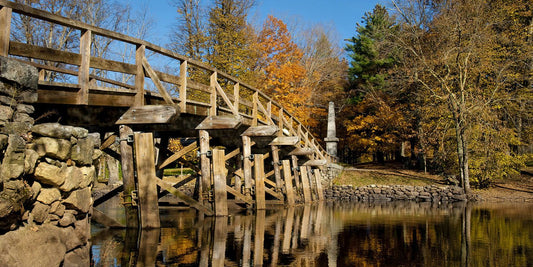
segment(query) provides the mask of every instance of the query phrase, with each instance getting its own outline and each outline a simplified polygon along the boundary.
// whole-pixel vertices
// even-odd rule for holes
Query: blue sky
[[[326,25],[336,30],[340,43],[343,44],[342,40],[350,38],[355,34],[355,24],[360,21],[365,12],[371,11],[376,3],[385,4],[385,0],[257,0],[257,4],[251,12],[250,17],[251,22],[257,25],[261,25],[267,15],[273,15],[289,23],[295,23],[301,26],[310,25],[321,23]],[[133,7],[142,8],[146,8],[153,19],[153,33],[148,37],[149,41],[164,46],[168,43],[168,37],[176,20],[176,14],[175,9],[171,4],[171,0],[128,0]]]

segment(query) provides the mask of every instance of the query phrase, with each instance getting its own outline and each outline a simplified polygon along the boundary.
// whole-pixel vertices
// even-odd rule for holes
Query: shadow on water
[[[134,229],[120,230],[106,230],[93,226],[92,263],[97,266],[403,266],[531,266],[533,262],[533,205],[497,206],[484,207],[461,204],[435,205],[428,203],[398,203],[321,204],[239,214],[228,217],[198,217],[194,211],[166,209],[161,212],[162,229],[138,231]]]

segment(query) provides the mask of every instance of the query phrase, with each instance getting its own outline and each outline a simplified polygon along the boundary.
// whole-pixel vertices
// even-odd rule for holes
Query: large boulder
[[[79,187],[80,184],[84,176],[80,169],[74,166],[70,166],[66,168],[65,178],[66,176],[65,182],[59,187],[62,191],[67,192],[69,192]]]
[[[64,200],[63,203],[66,207],[70,209],[74,209],[83,213],[87,213],[92,203],[91,191],[92,190],[88,187],[82,189],[74,191],[69,195],[69,197]]]
[[[35,139],[33,147],[41,157],[46,156],[56,159],[63,160],[63,161],[67,159],[70,153],[71,145],[70,141],[63,139],[59,139],[47,137],[43,137]]]
[[[63,231],[57,227],[49,225],[44,225],[34,228],[24,227],[6,234],[0,237],[0,266],[60,266],[64,259],[67,249],[63,241],[65,239]]]
[[[57,138],[64,139],[69,139],[72,137],[79,139],[86,138],[88,135],[88,130],[78,127],[68,126],[62,125],[58,123],[44,123],[42,124],[34,125],[31,130],[35,134],[42,136]]]

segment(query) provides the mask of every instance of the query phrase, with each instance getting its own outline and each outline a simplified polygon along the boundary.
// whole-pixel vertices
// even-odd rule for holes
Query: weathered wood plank
[[[180,102],[179,104],[180,108],[180,112],[186,112],[187,96],[187,71],[188,65],[187,61],[183,61],[180,65],[180,83],[179,96]]]
[[[156,179],[155,183],[156,182],[158,186],[167,191],[178,198],[182,201],[189,205],[191,207],[209,216],[214,215],[214,212],[209,208],[203,205],[199,202],[188,196],[172,186],[172,185],[167,182],[164,181],[159,179]]]
[[[78,83],[80,87],[78,94],[78,103],[84,105],[88,105],[89,83],[90,62],[91,54],[91,36],[92,34],[90,30],[86,30],[81,32],[80,43],[80,48],[81,61],[78,74]]]
[[[227,192],[232,194],[233,195],[237,198],[245,202],[250,205],[253,205],[254,203],[253,199],[252,199],[249,197],[247,197],[231,187],[232,186],[227,186],[226,188]]]
[[[101,144],[100,149],[101,150],[103,150],[107,148],[113,144],[114,143],[115,143],[117,136],[116,134],[111,134],[113,135],[108,136],[105,141]]]
[[[270,145],[283,146],[291,146],[296,145],[299,141],[300,140],[298,136],[277,136],[270,144]]]
[[[197,184],[199,187],[197,191],[200,192],[199,198],[198,200],[206,206],[208,202],[209,190],[211,186],[211,163],[209,158],[207,154],[209,150],[209,133],[204,130],[199,130],[199,145],[200,157],[201,179]]]
[[[238,148],[229,153],[225,155],[225,159],[226,161],[240,154],[240,148]]]
[[[242,138],[243,144],[243,174],[244,184],[245,188],[243,193],[248,197],[251,195],[252,181],[252,161],[250,160],[251,152],[251,138],[247,136],[243,136]]]
[[[286,199],[288,205],[294,205],[295,201],[294,191],[292,182],[292,178],[290,165],[290,161],[288,160],[283,160],[282,162],[283,166],[283,170],[285,183]]]
[[[242,122],[242,118],[240,117],[228,116],[209,116],[200,123],[196,128],[198,130],[206,130],[229,129],[234,129],[238,128],[241,124]]]
[[[132,144],[127,142],[128,136],[133,135],[133,130],[129,127],[122,124],[119,128],[119,135],[121,140],[119,148],[120,150],[122,171],[123,177],[123,200],[125,209],[126,223],[126,227],[136,229],[138,226],[138,211],[137,207],[133,203],[132,196],[132,192],[136,190],[135,180],[134,175],[134,169],[133,148]]]
[[[214,196],[215,216],[228,216],[227,194],[226,187],[227,187],[226,180],[226,174],[227,172],[225,166],[225,151],[222,149],[213,149],[213,178]]]
[[[283,196],[275,191],[269,188],[265,187],[264,189],[265,193],[267,193],[271,195],[272,196],[273,196],[279,200],[283,200]],[[283,205],[283,202],[282,203]]]
[[[292,168],[294,169],[293,174],[294,172],[294,178],[296,190],[301,190],[300,181],[301,180],[300,177],[298,169],[297,171],[298,165],[298,160],[297,156],[293,156],[295,155],[291,156],[291,160]]]
[[[302,156],[306,156],[311,155],[315,152],[312,148],[306,147],[298,147],[289,153],[289,155]]]
[[[176,108],[172,106],[162,105],[147,105],[141,106],[132,107],[121,116],[114,124],[158,124],[167,123],[171,121],[176,116],[177,112]]]
[[[195,149],[198,147],[198,142],[193,142],[179,151],[175,153],[168,158],[164,161],[158,166],[158,169],[161,169],[167,166],[171,163],[177,160],[182,157],[186,154]]]
[[[282,163],[281,162],[279,158],[279,147],[275,145],[273,145],[271,146],[272,154],[272,158],[274,170],[274,176],[276,183],[276,188],[280,190],[283,186],[283,182],[282,181],[280,167]]]
[[[155,157],[154,152],[153,133],[134,133],[134,142],[138,184],[138,192],[140,213],[141,225],[142,228],[160,228],[160,223],[158,201],[155,172]]]
[[[314,171],[316,183],[318,198],[320,201],[325,199],[322,185],[322,175],[320,170],[319,169],[315,169]]]
[[[135,75],[135,88],[136,94],[134,100],[133,106],[143,106],[145,103],[145,91],[144,87],[145,81],[145,75],[143,65],[143,60],[145,57],[145,45],[138,45],[136,49],[136,53],[135,60],[136,64]]]
[[[302,165],[306,166],[319,167],[323,166],[327,164],[327,161],[325,160],[310,160],[306,162]]]
[[[125,226],[119,222],[112,218],[111,218],[102,212],[97,209],[93,209],[92,212],[91,216],[91,220],[95,220],[94,221],[103,225],[109,228],[125,228]]]
[[[0,7],[0,56],[8,57],[9,52],[10,33],[11,25],[12,9],[7,7]]]
[[[273,136],[277,133],[279,129],[277,126],[273,125],[262,125],[260,126],[254,126],[250,127],[241,134],[241,136],[260,137]]]
[[[256,209],[259,210],[263,210],[266,208],[265,197],[265,184],[264,161],[264,156],[261,154],[255,154],[254,157],[254,163],[255,189],[255,193]]]
[[[311,191],[309,181],[308,171],[308,167],[306,166],[300,166],[300,170],[302,186],[304,197],[304,203],[311,203],[312,201]]]
[[[220,96],[221,96],[228,107],[232,110],[234,115],[238,115],[238,111],[237,110],[224,91],[220,85],[216,80],[215,82],[215,86],[216,90]]]
[[[161,82],[161,81],[158,76],[154,71],[147,60],[145,56],[142,59],[142,64],[146,72],[151,79],[154,84],[165,101],[168,105],[174,106],[175,104],[172,99],[172,98],[168,93],[166,89]]]

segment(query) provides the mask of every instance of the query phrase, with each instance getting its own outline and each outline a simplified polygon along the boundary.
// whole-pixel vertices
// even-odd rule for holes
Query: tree
[[[171,35],[172,44],[171,45],[172,49],[177,52],[193,59],[201,60],[206,56],[207,42],[207,35],[205,21],[205,15],[200,5],[200,0],[174,0],[173,3],[177,9],[178,17],[178,23]]]
[[[313,126],[311,118],[311,106],[308,105],[311,97],[311,92],[310,88],[304,86],[303,81],[306,75],[304,67],[301,62],[303,54],[296,44],[293,42],[285,23],[279,19],[269,16],[258,35],[257,50],[259,57],[257,68],[262,76],[262,87],[265,93],[270,96],[303,123],[309,126]]]
[[[472,0],[450,1],[423,1],[408,0],[404,1],[393,1],[402,24],[401,33],[397,35],[395,41],[405,54],[404,60],[406,77],[417,88],[417,95],[426,102],[435,102],[445,109],[440,109],[440,120],[451,120],[454,129],[456,152],[461,184],[465,191],[470,191],[470,173],[471,161],[494,159],[490,165],[499,168],[503,162],[501,155],[510,153],[509,146],[514,142],[513,133],[503,122],[499,111],[509,95],[507,90],[509,86],[507,76],[511,66],[515,63],[513,59],[497,52],[499,44],[498,24],[502,17],[498,13],[506,1],[476,1]],[[473,179],[479,183],[479,175]],[[491,156],[489,151],[495,151]]]
[[[207,61],[214,67],[235,77],[247,80],[247,76],[251,71],[255,62],[255,58],[250,47],[254,38],[254,30],[246,21],[249,10],[254,4],[254,0],[215,0],[213,6],[209,12],[209,24],[208,29],[209,35]]]

